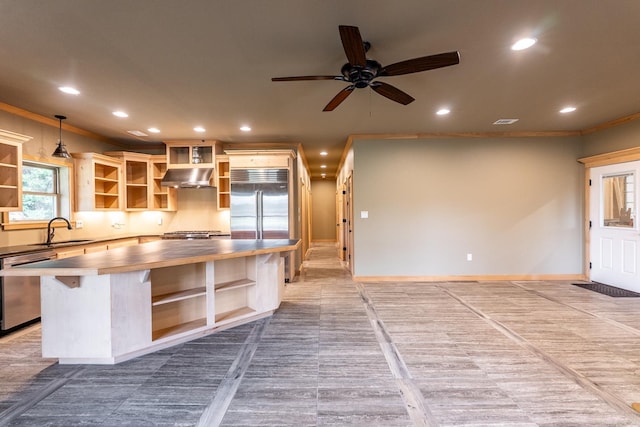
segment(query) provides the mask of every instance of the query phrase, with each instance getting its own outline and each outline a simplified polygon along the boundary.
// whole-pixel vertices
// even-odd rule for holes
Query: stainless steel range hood
[[[184,169],[168,169],[161,181],[161,185],[166,187],[187,188],[212,187],[211,179],[214,169],[212,168],[188,168]]]

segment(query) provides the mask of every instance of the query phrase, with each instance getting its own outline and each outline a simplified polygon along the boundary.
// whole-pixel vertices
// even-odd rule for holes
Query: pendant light
[[[61,115],[53,116],[59,120],[59,138],[57,146],[55,150],[52,155],[54,157],[71,158],[71,156],[68,152],[62,140],[62,120],[64,120],[68,117]]]

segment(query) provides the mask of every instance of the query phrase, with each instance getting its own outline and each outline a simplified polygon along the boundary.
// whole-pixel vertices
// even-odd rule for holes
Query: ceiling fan
[[[370,43],[362,40],[358,27],[352,26],[339,26],[340,36],[348,62],[341,69],[341,75],[335,76],[326,75],[313,76],[277,77],[271,81],[335,80],[349,82],[350,84],[338,93],[325,107],[322,111],[332,111],[339,105],[357,88],[371,87],[377,93],[389,99],[404,105],[414,102],[414,98],[397,88],[389,84],[374,80],[379,77],[395,76],[425,71],[459,64],[459,53],[455,51],[411,59],[384,66],[374,60],[366,58],[366,54],[370,47]]]

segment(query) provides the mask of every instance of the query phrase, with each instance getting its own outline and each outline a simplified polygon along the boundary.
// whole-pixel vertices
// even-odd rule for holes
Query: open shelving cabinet
[[[77,190],[77,210],[81,211],[100,210],[121,210],[123,206],[122,188],[122,161],[108,156],[96,153],[72,153],[75,163]]]
[[[21,195],[22,189],[22,143],[31,139],[31,137],[7,131],[0,130],[0,211],[13,211],[22,209],[22,199]]]
[[[177,210],[177,194],[175,188],[160,185],[167,170],[167,166],[166,155],[151,155],[152,197],[152,207],[154,210],[173,211]]]
[[[216,157],[216,169],[217,205],[219,210],[224,209],[230,209],[230,177],[229,158],[225,155],[220,155]]]
[[[251,257],[230,259],[215,262],[214,278],[215,300],[215,322],[219,324],[224,322],[236,320],[238,318],[253,314],[259,309],[256,292],[257,285],[256,256]]]
[[[270,256],[262,255],[227,259],[151,269],[149,279],[151,286],[151,328],[152,342],[173,337],[185,333],[191,333],[232,323],[259,313],[277,308],[280,300],[279,292],[274,287],[273,279],[262,279],[261,268],[279,268],[272,262],[264,262]]]
[[[207,270],[212,270],[212,262],[197,263],[152,269],[150,273],[152,316],[151,322],[152,328],[152,340],[156,340],[207,326],[207,282],[211,282],[211,271],[207,275]]]
[[[125,179],[126,209],[128,210],[149,209],[149,161],[141,161],[124,159],[125,173]]]

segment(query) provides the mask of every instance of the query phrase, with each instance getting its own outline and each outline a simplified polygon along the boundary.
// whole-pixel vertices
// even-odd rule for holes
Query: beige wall
[[[582,137],[583,143],[583,151],[582,155],[585,157],[615,151],[636,147],[640,147],[640,120],[636,120],[601,131],[587,134]]]
[[[359,278],[389,276],[417,277],[440,276],[578,275],[583,273],[583,168],[576,160],[583,153],[579,136],[553,138],[494,138],[391,140],[355,140],[353,144],[354,244],[354,277]],[[368,219],[361,218],[361,211],[368,211]],[[467,262],[469,252],[474,260]]]
[[[332,242],[336,241],[336,190],[335,182],[327,180],[315,179],[312,182],[312,241],[317,242]]]

